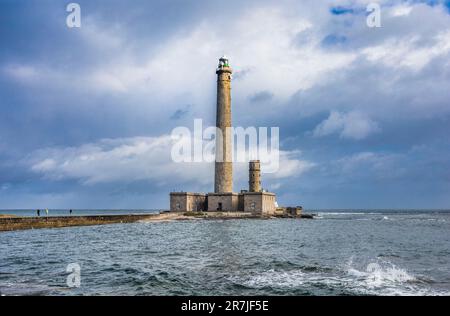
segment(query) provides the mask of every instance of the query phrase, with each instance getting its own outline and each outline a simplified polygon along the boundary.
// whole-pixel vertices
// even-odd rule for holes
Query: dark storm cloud
[[[176,110],[171,116],[170,118],[173,120],[178,120],[185,117],[189,112],[191,107],[192,106],[188,105],[186,107]]]

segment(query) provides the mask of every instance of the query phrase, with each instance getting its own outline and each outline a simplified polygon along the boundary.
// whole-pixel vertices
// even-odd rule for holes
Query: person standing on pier
[[[37,216],[40,217],[40,209],[37,209]]]
[[[72,209],[70,209],[69,214],[72,215]]]

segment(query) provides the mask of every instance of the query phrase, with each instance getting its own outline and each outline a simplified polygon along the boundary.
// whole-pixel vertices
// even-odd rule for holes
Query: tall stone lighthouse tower
[[[231,130],[232,123],[231,112],[231,81],[232,69],[230,68],[228,58],[224,56],[219,59],[219,64],[216,71],[217,77],[217,103],[216,126],[221,132],[221,137],[216,137],[216,150],[215,173],[215,184],[214,193],[228,193],[233,192],[232,156],[232,138],[233,136]]]

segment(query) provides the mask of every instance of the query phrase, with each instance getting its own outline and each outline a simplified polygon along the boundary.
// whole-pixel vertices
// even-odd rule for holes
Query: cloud
[[[186,107],[179,109],[174,112],[170,118],[173,120],[178,120],[184,117],[189,113],[191,107],[192,106],[188,105]]]
[[[309,19],[292,15],[287,8],[263,5],[259,8],[243,11],[227,22],[227,27],[223,29],[216,19],[206,18],[193,25],[188,29],[173,34],[151,51],[146,58],[142,58],[142,49],[128,43],[126,25],[113,24],[111,28],[106,28],[92,16],[87,17],[80,31],[80,41],[98,54],[105,51],[106,56],[87,67],[70,72],[62,72],[53,65],[45,65],[49,73],[58,73],[60,76],[42,78],[49,84],[54,84],[56,80],[61,84],[65,82],[68,89],[72,89],[73,81],[77,82],[83,87],[102,92],[135,93],[147,89],[146,93],[166,99],[171,95],[188,93],[200,98],[204,93],[203,83],[212,77],[211,65],[216,65],[217,59],[225,50],[230,52],[232,67],[236,69],[236,76],[241,82],[238,95],[243,91],[260,90],[269,90],[286,98],[300,87],[309,87],[330,71],[344,67],[354,58],[351,54],[342,54],[338,52],[326,52],[312,46],[297,47],[292,44],[298,34],[314,26]],[[194,73],[185,63],[196,66]],[[147,79],[151,76],[155,78],[150,86]],[[59,78],[66,73],[67,81]],[[256,87],[254,78],[258,78]]]
[[[348,176],[365,176],[374,174],[378,177],[392,177],[400,171],[404,171],[399,167],[399,162],[405,159],[402,155],[370,152],[359,152],[339,159],[332,164],[339,172]],[[361,172],[362,170],[366,170],[365,172]]]
[[[380,45],[366,48],[362,52],[370,62],[377,63],[383,63],[387,66],[397,68],[402,67],[411,69],[415,71],[420,70],[428,64],[435,58],[450,53],[450,31],[442,31],[431,37],[432,41],[429,45],[426,46],[420,45],[421,38],[416,36],[409,38],[399,40],[397,39],[389,40]]]
[[[172,147],[179,141],[174,139],[169,135],[164,135],[157,137],[140,137],[113,139],[105,139],[98,142],[85,144],[77,147],[57,148],[48,148],[38,150],[25,159],[24,164],[29,166],[30,170],[50,181],[77,180],[82,185],[90,186],[102,183],[130,183],[138,181],[144,181],[151,182],[158,186],[169,185],[174,182],[185,190],[191,190],[190,186],[194,187],[211,185],[213,181],[213,164],[205,162],[174,162],[171,156]],[[279,179],[300,175],[310,170],[315,164],[311,162],[299,159],[300,151],[285,151],[281,150],[270,154],[279,156],[279,168],[276,172],[268,174],[267,179]],[[236,163],[235,179],[247,179],[248,163]],[[191,143],[191,138],[182,140]],[[263,163],[262,172],[266,171]]]
[[[412,6],[404,5],[394,6],[390,11],[390,14],[395,17],[400,16],[406,16],[410,14],[413,9],[413,7]]]
[[[449,154],[443,152],[438,155],[435,146],[442,146],[435,144],[429,145],[413,146],[406,151],[391,152],[387,151],[373,152],[375,151],[365,151],[352,153],[339,158],[324,165],[322,171],[331,176],[331,175],[340,181],[347,182],[357,179],[364,179],[364,181],[371,181],[375,180],[389,185],[403,183],[402,185],[410,183],[414,183],[415,185],[422,186],[422,181],[429,181],[430,185],[439,187],[450,180],[448,169],[449,165]]]
[[[245,78],[252,70],[249,68],[245,68],[240,70],[235,71],[232,78],[234,79],[232,80],[239,80]]]
[[[204,184],[209,168],[203,164],[191,164],[187,166],[172,163],[170,152],[173,141],[169,135],[157,137],[140,137],[117,139],[105,139],[95,143],[84,144],[78,147],[41,149],[33,153],[29,161],[30,167],[33,172],[43,175],[46,179],[57,181],[67,179],[77,179],[84,185],[91,185],[99,183],[118,182],[130,182],[143,180],[152,181],[162,184],[171,179],[182,182],[195,180]]]
[[[344,44],[347,40],[348,39],[344,36],[339,35],[335,34],[329,34],[321,42],[323,46],[328,47],[336,46]]]
[[[313,162],[305,160],[297,159],[302,153],[299,151],[280,151],[280,168],[278,172],[272,174],[268,174],[266,178],[271,179],[294,178],[300,176],[311,170],[318,165]]]
[[[326,120],[322,121],[313,131],[313,136],[318,137],[322,137],[334,134],[339,134],[341,138],[347,139],[360,140],[366,138],[374,133],[379,132],[378,124],[360,112],[341,113],[332,111]]]
[[[18,80],[22,81],[26,81],[33,80],[37,78],[38,78],[39,74],[35,67],[26,65],[6,65],[4,68],[4,72],[8,75]]]
[[[269,101],[273,98],[274,94],[269,91],[260,91],[250,96],[249,98],[251,103],[257,103]]]

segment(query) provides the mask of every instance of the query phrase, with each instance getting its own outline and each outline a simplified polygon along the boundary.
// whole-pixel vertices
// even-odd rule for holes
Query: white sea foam
[[[391,285],[398,283],[412,282],[418,280],[414,276],[409,274],[406,270],[399,268],[392,264],[386,267],[381,265],[377,263],[371,263],[367,266],[365,271],[356,269],[350,266],[347,271],[348,274],[356,277],[367,285],[368,288],[373,288]]]
[[[359,215],[374,214],[372,213],[355,212],[354,212],[319,212],[319,214],[324,215]]]
[[[285,271],[276,271],[272,269],[258,274],[252,275],[239,282],[244,285],[254,288],[272,287],[281,288],[294,288],[303,285],[305,282],[305,273],[299,270]]]
[[[415,276],[405,270],[387,262],[372,262],[362,269],[354,268],[352,260],[345,266],[344,271],[337,270],[332,272],[304,271],[298,269],[286,271],[267,270],[262,272],[243,276],[233,276],[230,281],[255,289],[259,289],[269,287],[283,290],[302,289],[325,285],[329,288],[335,288],[338,293],[342,291],[358,294],[369,295],[399,295],[403,296],[414,295],[449,295],[449,293],[435,290],[428,287]]]
[[[312,271],[305,272],[299,269],[286,271],[276,271],[272,269],[260,273],[240,278],[235,276],[231,281],[253,288],[261,288],[268,287],[282,289],[292,289],[299,288],[308,289],[309,286],[316,284],[325,284],[331,287],[340,286],[344,280],[336,276],[327,275],[321,272],[310,272]]]
[[[361,269],[355,268],[351,258],[345,268],[348,275],[353,279],[349,286],[350,286],[362,294],[377,295],[402,295],[400,296],[417,295],[448,295],[448,293],[431,289],[416,277],[407,271],[387,261],[379,261],[379,260],[369,263],[365,268]]]

